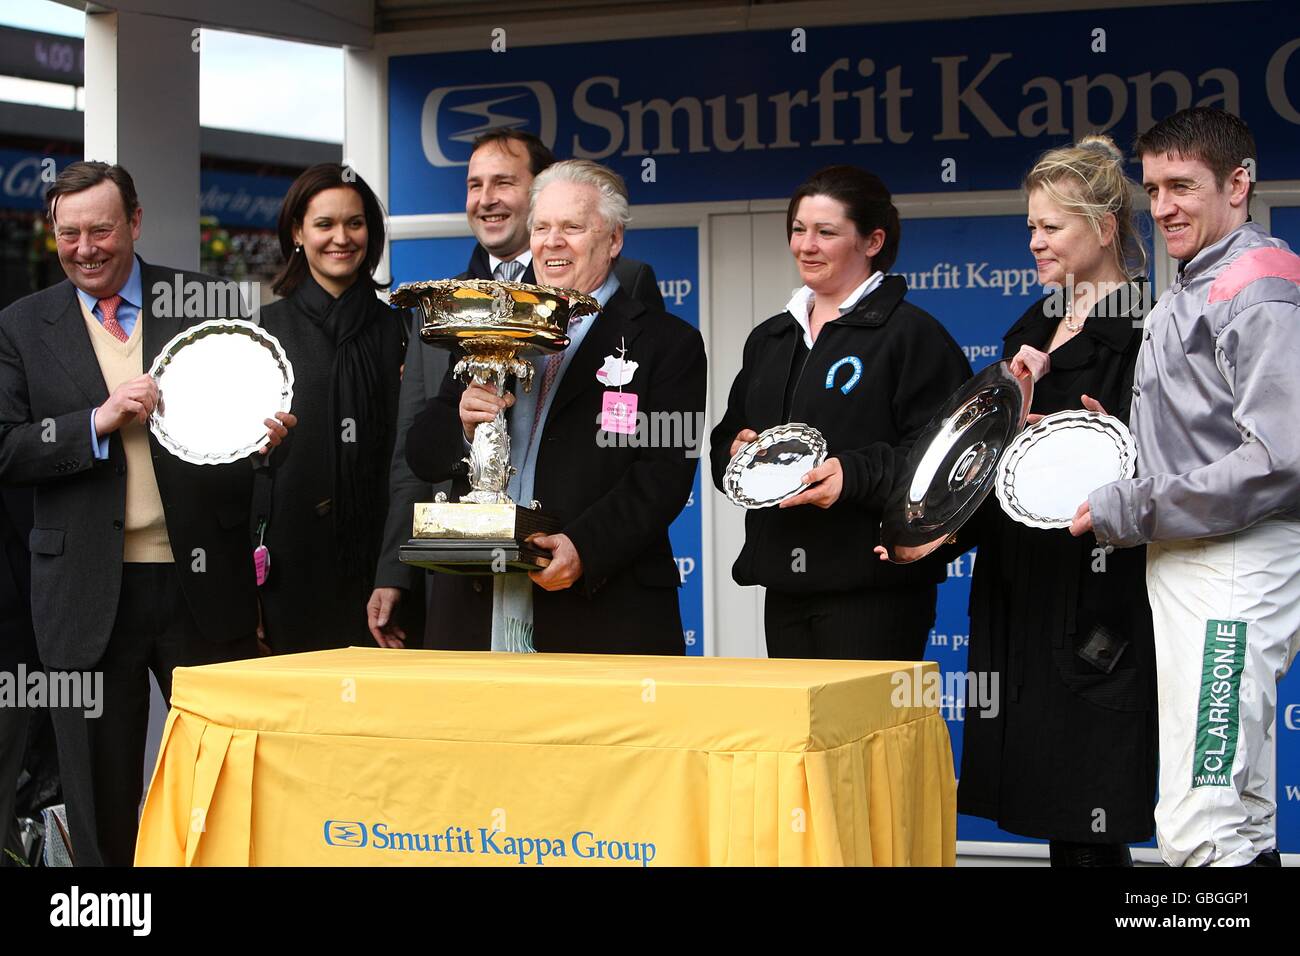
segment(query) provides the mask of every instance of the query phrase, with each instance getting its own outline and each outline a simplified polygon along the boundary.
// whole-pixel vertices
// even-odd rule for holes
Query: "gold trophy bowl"
[[[425,344],[462,352],[452,374],[466,383],[488,387],[503,396],[510,375],[530,391],[535,367],[523,356],[546,355],[563,350],[570,343],[566,332],[570,318],[597,313],[601,306],[590,296],[540,285],[472,279],[415,282],[399,286],[388,298],[393,306],[419,309],[423,319],[419,335]],[[549,554],[530,543],[532,535],[555,533],[560,525],[534,501],[523,507],[510,498],[507,489],[514,470],[510,464],[510,440],[503,410],[492,421],[477,425],[467,459],[471,490],[453,503],[441,491],[434,502],[415,504],[412,539],[398,551],[402,562],[445,573],[484,574],[535,570],[549,563]]]

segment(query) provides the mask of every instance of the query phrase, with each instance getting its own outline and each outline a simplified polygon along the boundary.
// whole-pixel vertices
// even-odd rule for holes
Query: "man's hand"
[[[462,394],[459,406],[459,413],[466,441],[472,441],[477,424],[493,421],[499,411],[510,407],[516,402],[513,394],[507,393],[499,397],[493,390],[481,385],[469,385]]]
[[[1084,409],[1096,413],[1105,415],[1108,414],[1103,406],[1095,399],[1085,394],[1081,395],[1081,403]],[[1033,425],[1042,420],[1045,415],[1033,413],[1027,416],[1027,425]]]
[[[734,458],[742,446],[758,438],[758,433],[751,429],[742,429],[736,436],[732,443],[729,457]]]
[[[829,508],[840,498],[843,482],[843,471],[839,458],[829,458],[822,464],[804,475],[801,480],[810,486],[799,494],[780,503],[779,508],[793,507],[804,504],[812,504],[822,508]]]
[[[1050,356],[1044,352],[1023,344],[1017,353],[1010,362],[1009,367],[1013,375],[1020,377],[1030,374],[1035,383],[1050,371],[1051,363]]]
[[[158,400],[158,388],[151,374],[144,374],[123,383],[116,388],[105,403],[96,410],[94,420],[96,435],[101,438],[118,430],[132,421],[145,424],[156,407]]]
[[[582,575],[583,570],[582,561],[571,539],[565,534],[531,536],[529,540],[538,547],[552,552],[550,564],[544,569],[540,571],[529,572],[529,576],[534,582],[547,591],[556,591],[568,588]]]
[[[393,621],[393,615],[402,598],[402,589],[390,587],[380,587],[374,589],[366,607],[368,624],[371,635],[379,646],[391,648],[404,648],[406,635],[403,629]]]
[[[1090,504],[1086,499],[1078,508],[1069,529],[1072,536],[1078,537],[1094,530],[1093,519],[1090,510]]]
[[[281,444],[288,435],[288,430],[296,426],[297,422],[296,416],[288,412],[277,412],[274,419],[269,418],[264,420],[268,430],[269,443],[258,451],[265,456],[270,450]]]

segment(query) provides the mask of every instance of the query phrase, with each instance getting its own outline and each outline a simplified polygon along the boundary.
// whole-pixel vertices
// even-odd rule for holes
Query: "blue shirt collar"
[[[138,310],[142,310],[142,288],[141,265],[139,257],[133,257],[133,265],[132,270],[125,284],[119,292],[124,301]],[[79,298],[89,312],[93,313],[98,304],[99,300],[79,288],[74,287]]]
[[[612,296],[617,292],[621,285],[617,277],[612,268],[611,263],[611,270],[602,285],[591,294],[598,302],[603,310]]]

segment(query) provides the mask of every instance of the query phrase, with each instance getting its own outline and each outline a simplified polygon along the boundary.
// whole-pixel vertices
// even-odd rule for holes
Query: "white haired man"
[[[675,415],[681,420],[704,413],[707,362],[700,334],[679,318],[649,309],[622,289],[613,269],[629,217],[626,189],[617,173],[587,160],[556,162],[533,180],[530,222],[532,260],[540,283],[590,294],[603,306],[599,315],[569,322],[569,348],[540,362],[531,392],[516,389],[500,399],[489,388],[466,387],[448,375],[439,394],[412,423],[405,450],[413,472],[430,483],[453,478],[453,497],[469,490],[462,458],[476,428],[506,407],[514,476],[508,489],[514,501],[536,500],[561,522],[561,532],[535,540],[553,555],[548,568],[528,575],[494,575],[490,620],[475,601],[437,607],[428,631],[434,647],[510,650],[531,644],[538,651],[599,653],[684,654],[677,590],[680,581],[667,530],[690,496],[698,450],[680,442],[676,447],[641,447],[642,442],[601,441],[602,403],[610,385],[596,374],[615,356],[623,356],[630,371],[621,391],[636,397],[637,413]]]

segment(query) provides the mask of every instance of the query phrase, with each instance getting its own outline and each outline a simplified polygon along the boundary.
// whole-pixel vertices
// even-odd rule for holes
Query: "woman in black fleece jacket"
[[[746,343],[741,371],[731,386],[726,414],[710,435],[713,480],[720,489],[724,468],[739,446],[772,425],[795,421],[814,425],[827,439],[828,459],[810,474],[811,487],[779,506],[747,512],[746,541],[732,571],[738,584],[766,586],[765,627],[769,657],[920,660],[934,619],[936,587],[946,574],[940,555],[902,566],[878,562],[872,552],[879,539],[881,513],[913,443],[937,409],[970,375],[970,367],[958,345],[934,317],[905,301],[905,279],[885,273],[897,256],[901,225],[889,191],[875,175],[848,165],[821,169],[795,191],[787,211],[787,235],[805,285],[795,292],[786,310],[755,327]]]

